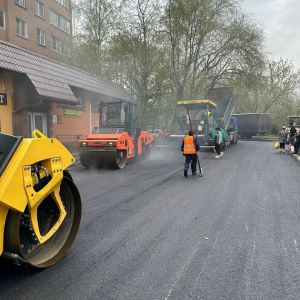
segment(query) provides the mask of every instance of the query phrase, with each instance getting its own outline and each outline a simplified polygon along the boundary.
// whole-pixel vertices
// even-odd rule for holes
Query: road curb
[[[253,136],[250,138],[243,138],[239,140],[244,141],[253,141],[268,142],[274,142],[276,138],[274,135],[274,137],[272,136],[273,137],[267,136],[269,137],[259,136]]]
[[[288,154],[292,156],[293,158],[299,162],[300,162],[300,155],[291,153],[290,148],[288,148]]]
[[[291,154],[294,158],[295,159],[300,162],[300,156],[296,154]]]

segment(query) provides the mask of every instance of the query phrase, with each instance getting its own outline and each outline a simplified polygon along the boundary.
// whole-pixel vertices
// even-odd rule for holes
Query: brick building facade
[[[72,143],[95,127],[99,125],[98,109],[99,103],[110,100],[119,101],[131,98],[121,87],[75,68],[68,66],[72,41],[72,5],[71,0],[0,0],[0,132],[22,136],[31,136],[33,129],[38,129],[49,136],[58,138],[67,143]]]
[[[0,0],[0,39],[17,45],[24,48],[57,60],[69,62],[70,52],[72,40],[72,12],[70,0]]]
[[[6,42],[0,41],[0,132],[22,136],[30,136],[34,129],[38,129],[49,136],[58,138],[65,143],[74,143],[80,137],[86,134],[99,125],[98,107],[101,102],[108,102],[131,101],[130,95],[118,85],[63,63],[45,57]]]

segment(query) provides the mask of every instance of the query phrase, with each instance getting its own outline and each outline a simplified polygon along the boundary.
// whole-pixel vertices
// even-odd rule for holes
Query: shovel
[[[199,170],[199,177],[203,177],[203,172],[201,167],[199,158],[198,153],[199,152],[196,152],[198,164]],[[191,131],[193,131],[193,129],[190,115],[189,110],[187,105],[187,111],[190,127]]]

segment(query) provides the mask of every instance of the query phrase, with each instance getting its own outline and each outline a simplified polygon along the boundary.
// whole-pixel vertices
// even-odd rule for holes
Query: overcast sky
[[[277,57],[282,57],[293,62],[296,67],[300,70],[300,0],[241,0],[243,9],[250,15],[264,28],[266,40],[266,49],[270,56]]]

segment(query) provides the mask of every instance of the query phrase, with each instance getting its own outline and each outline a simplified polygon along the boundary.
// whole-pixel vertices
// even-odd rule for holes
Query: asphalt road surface
[[[128,165],[125,170],[117,171],[108,170],[90,171],[77,167],[72,170],[72,174],[80,190],[83,201],[83,216],[80,230],[72,251],[58,266],[42,271],[31,271],[2,262],[0,266],[0,299],[179,299],[300,299],[300,194],[299,175],[300,165],[288,155],[275,153],[271,143],[257,142],[241,142],[227,151],[222,159],[216,160],[213,153],[200,153],[205,176],[201,178],[197,176],[183,177],[183,156],[157,153],[147,161],[137,161]]]

